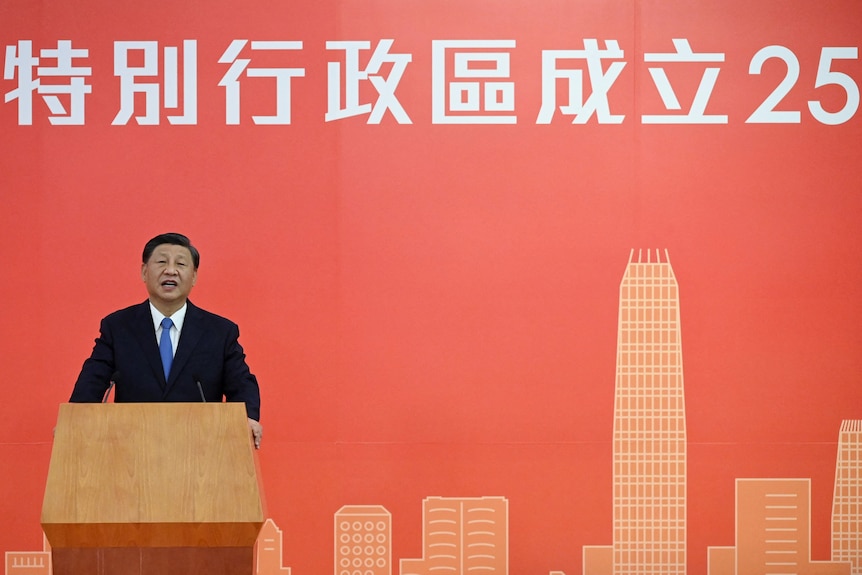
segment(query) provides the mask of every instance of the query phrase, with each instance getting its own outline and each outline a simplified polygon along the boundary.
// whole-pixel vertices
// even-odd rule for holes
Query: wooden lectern
[[[53,575],[149,575],[190,574],[221,575],[252,575],[254,543],[266,516],[256,453],[251,442],[244,403],[108,403],[104,404],[61,404],[59,412],[40,522],[52,549]]]

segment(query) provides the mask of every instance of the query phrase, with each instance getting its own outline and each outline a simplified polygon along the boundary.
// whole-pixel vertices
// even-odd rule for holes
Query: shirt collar
[[[188,303],[186,301],[182,307],[175,312],[170,317],[178,332],[181,332],[187,310]],[[150,301],[149,304],[155,330],[156,332],[161,326],[161,322],[166,316],[159,311]]]

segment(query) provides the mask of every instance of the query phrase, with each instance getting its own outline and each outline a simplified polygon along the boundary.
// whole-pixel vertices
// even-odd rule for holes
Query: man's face
[[[163,306],[172,312],[181,307],[186,300],[196,281],[197,274],[195,270],[191,253],[186,247],[170,244],[163,244],[156,247],[147,262],[142,265],[142,278],[146,285],[150,300],[164,313]]]

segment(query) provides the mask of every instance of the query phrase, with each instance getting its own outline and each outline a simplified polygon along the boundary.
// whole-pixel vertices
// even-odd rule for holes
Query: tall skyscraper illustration
[[[392,533],[391,514],[386,508],[378,505],[345,505],[337,511],[334,518],[335,550],[335,575],[391,575],[392,571],[391,547]]]
[[[433,575],[439,573],[458,575],[480,574],[485,575],[508,575],[508,500],[503,497],[454,498],[428,497],[423,502],[423,559],[401,559],[400,566],[400,575]]]
[[[678,285],[665,251],[663,262],[660,253],[640,252],[635,262],[633,250],[620,286],[615,395],[613,445],[613,545],[584,547],[584,575],[684,575],[686,571],[686,429]]]
[[[614,575],[684,574],[686,570],[686,430],[678,286],[666,253],[663,263],[658,252],[654,264],[648,251],[646,261],[629,262],[620,289],[617,362],[614,415],[614,521]]]
[[[852,566],[851,574],[862,575],[862,420],[846,420],[842,422],[839,434],[832,513],[832,561],[849,562]]]

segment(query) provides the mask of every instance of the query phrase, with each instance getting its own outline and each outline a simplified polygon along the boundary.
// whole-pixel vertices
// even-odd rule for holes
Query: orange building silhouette
[[[283,536],[282,532],[271,518],[268,518],[262,527],[257,539],[255,561],[256,566],[255,573],[258,575],[290,575],[291,571],[290,567],[283,567]]]
[[[810,479],[736,479],[736,570],[727,575],[769,575],[773,574],[824,575],[850,575],[850,564],[834,562],[812,562],[810,558]],[[710,575],[723,575],[718,572]]]
[[[848,562],[852,565],[851,574],[862,575],[862,420],[844,420],[841,426],[839,435],[832,514],[832,560]]]
[[[686,429],[678,286],[666,253],[664,262],[657,251],[653,262],[651,253],[638,253],[638,261],[633,261],[633,250],[620,287],[614,417],[613,458],[613,546],[585,546],[583,550],[583,575],[684,575],[686,571]]]
[[[43,550],[39,552],[17,552],[13,551],[5,553],[5,575],[52,575],[51,550],[47,538],[43,535]]]
[[[392,570],[391,547],[392,526],[390,512],[380,505],[347,505],[338,510],[334,515],[335,531],[335,575],[391,575]]]
[[[707,575],[733,575],[736,571],[736,548],[725,546],[712,546],[707,548]]]
[[[465,575],[469,573],[480,573],[488,575],[508,575],[508,501],[503,497],[457,498],[428,497],[423,502],[423,559],[401,559],[400,564],[400,575],[434,575],[440,573],[455,575]]]

